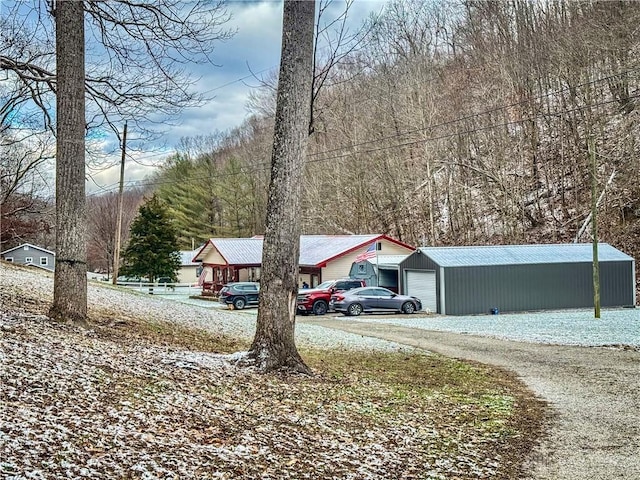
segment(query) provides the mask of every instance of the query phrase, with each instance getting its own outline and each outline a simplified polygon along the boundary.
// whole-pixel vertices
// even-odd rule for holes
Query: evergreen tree
[[[168,208],[154,195],[140,207],[138,215],[132,223],[130,230],[130,238],[129,243],[122,255],[124,264],[121,270],[122,275],[146,277],[151,283],[160,277],[170,277],[173,281],[177,281],[177,271],[180,267],[180,258],[176,228],[174,226],[169,215]]]

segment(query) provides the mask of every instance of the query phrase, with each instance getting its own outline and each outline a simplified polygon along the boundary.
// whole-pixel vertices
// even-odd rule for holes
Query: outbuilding
[[[400,264],[400,292],[421,298],[424,309],[442,314],[459,315],[556,309],[583,308],[593,307],[593,293],[592,244],[563,244],[553,245],[466,246],[462,247],[424,247],[418,249]],[[601,307],[635,307],[635,260],[607,243],[600,243],[598,249]]]
[[[349,277],[364,280],[367,286],[375,285],[386,288],[394,292],[399,293],[399,264],[408,257],[408,254],[400,255],[378,255],[377,257],[353,263],[349,273]]]

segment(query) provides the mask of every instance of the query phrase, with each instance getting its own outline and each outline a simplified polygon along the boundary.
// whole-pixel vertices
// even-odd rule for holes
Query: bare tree
[[[35,243],[34,234],[46,229],[49,206],[46,200],[50,195],[47,169],[51,166],[54,152],[52,135],[32,135],[6,131],[0,133],[0,249],[4,249],[6,244],[21,243],[26,241]]]
[[[98,196],[88,197],[88,216],[87,220],[88,230],[88,267],[93,271],[100,271],[109,273],[113,264],[115,241],[113,233],[116,229],[118,206],[118,194],[113,192]],[[144,195],[142,191],[134,189],[124,191],[123,198],[122,239],[122,247],[126,246],[129,236],[129,226],[137,214]]]
[[[56,97],[57,169],[56,185],[57,241],[56,275],[51,316],[60,320],[83,322],[86,316],[86,247],[84,171],[86,128],[96,128],[103,132],[110,129],[118,135],[117,127],[125,117],[140,132],[152,133],[148,128],[153,113],[170,118],[188,106],[198,105],[204,99],[190,88],[196,80],[183,69],[185,64],[211,62],[210,55],[215,41],[230,37],[230,33],[219,28],[229,19],[221,2],[197,0],[186,7],[183,2],[176,0],[137,3],[124,0],[108,2],[63,0],[51,2],[33,0],[31,5],[12,1],[2,8],[0,44],[0,67],[11,85],[2,91],[4,104],[0,110],[3,131],[22,112],[22,117],[29,117],[29,111],[39,110],[42,120],[31,126],[33,130],[53,129],[52,98]],[[85,12],[88,26],[87,47],[95,60],[85,68]],[[55,50],[50,19],[55,17]],[[90,100],[89,109],[85,108],[85,95]]]
[[[261,291],[256,333],[251,348],[251,355],[260,369],[266,371],[284,368],[302,372],[309,371],[296,349],[294,336],[300,248],[300,222],[299,215],[301,186],[309,132],[313,69],[313,47],[315,2],[306,1],[284,0],[282,48],[277,101],[275,131],[272,158],[261,275]]]
[[[53,304],[48,315],[54,320],[82,324],[86,322],[87,305],[85,161],[85,126],[84,11],[82,2],[68,0],[57,2],[55,11],[56,25],[56,58],[57,100],[56,104],[57,132],[56,202],[56,254]]]
[[[128,0],[114,0],[109,2],[83,1],[87,23],[86,39],[87,57],[86,71],[87,127],[103,130],[111,129],[116,135],[124,120],[128,120],[131,130],[141,137],[155,135],[149,128],[158,128],[157,124],[149,123],[150,116],[161,114],[171,119],[186,107],[198,105],[206,99],[191,88],[197,79],[185,69],[185,65],[196,63],[213,63],[210,56],[216,42],[229,38],[233,33],[221,28],[229,18],[221,1],[195,0],[187,6],[181,0],[163,0],[156,2],[132,2]],[[52,102],[56,87],[55,56],[51,18],[47,9],[50,2],[42,0],[32,0],[28,2],[9,2],[3,7],[0,19],[4,34],[0,36],[0,70],[4,71],[8,81],[5,104],[0,110],[0,119],[19,110],[26,113],[29,108],[37,108],[41,114],[41,127],[53,129]]]

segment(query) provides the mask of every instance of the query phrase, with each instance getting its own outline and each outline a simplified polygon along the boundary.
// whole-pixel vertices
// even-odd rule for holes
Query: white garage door
[[[411,271],[406,271],[407,289],[407,294],[419,298],[425,311],[437,312],[436,278],[436,273],[432,271]]]

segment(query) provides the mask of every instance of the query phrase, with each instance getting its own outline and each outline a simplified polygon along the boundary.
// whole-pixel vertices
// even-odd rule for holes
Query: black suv
[[[259,284],[254,282],[236,282],[227,284],[220,290],[219,297],[219,302],[228,305],[233,305],[233,308],[240,310],[247,306],[258,305],[259,297]]]

